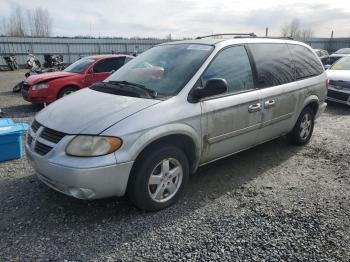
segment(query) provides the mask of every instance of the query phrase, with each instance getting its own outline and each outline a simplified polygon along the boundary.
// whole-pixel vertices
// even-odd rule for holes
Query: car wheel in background
[[[58,98],[62,98],[63,97],[79,90],[79,88],[75,87],[67,87],[63,88],[60,92],[59,91]]]

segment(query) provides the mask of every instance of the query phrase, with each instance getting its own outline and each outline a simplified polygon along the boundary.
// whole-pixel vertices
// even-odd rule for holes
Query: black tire
[[[163,209],[175,203],[182,193],[189,179],[189,167],[188,160],[184,152],[180,149],[172,145],[161,145],[159,146],[150,148],[139,157],[132,170],[128,185],[127,194],[129,198],[135,206],[144,211],[154,211]],[[177,190],[172,193],[166,191],[166,180],[163,184],[155,185],[150,185],[149,182],[151,176],[160,166],[160,175],[161,177],[163,165],[161,163],[168,160],[171,161],[177,160],[177,164],[181,165],[182,171],[182,178],[180,183],[176,186]],[[156,187],[152,195],[156,195],[157,189],[164,187],[162,196],[168,194],[171,198],[167,200],[165,196],[163,199],[157,201],[151,197],[151,190],[153,186]],[[172,171],[168,169],[170,173]],[[175,194],[172,197],[171,194]]]
[[[21,82],[14,86],[13,88],[13,92],[16,93],[20,92],[22,88],[23,82],[25,81],[21,81]]]
[[[11,63],[9,63],[8,66],[11,71],[12,71],[16,70],[14,69],[14,65]]]
[[[61,90],[60,91],[58,94],[58,99],[62,98],[63,97],[79,90],[79,88],[75,87],[66,87]]]
[[[299,116],[297,121],[293,129],[288,135],[288,139],[291,144],[298,145],[304,145],[308,143],[309,142],[313,132],[314,126],[314,122],[315,116],[314,111],[309,107],[305,107]],[[307,117],[310,121],[310,125],[305,125],[305,121]],[[304,134],[302,131],[304,128]],[[306,133],[305,130],[309,130]]]

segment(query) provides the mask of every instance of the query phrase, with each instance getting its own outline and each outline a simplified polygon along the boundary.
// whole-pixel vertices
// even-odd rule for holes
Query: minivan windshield
[[[122,82],[140,86],[154,92],[158,96],[172,96],[178,93],[190,79],[203,63],[215,47],[209,45],[195,44],[166,44],[158,46],[152,48],[138,56],[126,64],[104,81],[105,82],[115,83]]]
[[[346,57],[342,58],[335,63],[334,63],[330,69],[333,70],[350,70],[350,57]]]
[[[65,69],[64,70],[65,72],[80,73],[84,71],[88,66],[92,64],[95,60],[90,58],[83,58],[78,60],[69,66]]]

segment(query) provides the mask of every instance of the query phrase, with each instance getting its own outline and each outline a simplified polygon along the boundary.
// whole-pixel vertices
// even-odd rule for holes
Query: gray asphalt
[[[93,201],[82,201],[65,196],[50,189],[37,180],[32,169],[27,163],[25,157],[19,160],[0,163],[0,261],[191,261],[350,261],[350,107],[330,103],[322,117],[318,119],[311,142],[306,147],[294,147],[287,144],[284,137],[203,167],[191,178],[187,189],[182,199],[172,207],[156,213],[144,213],[134,208],[126,198],[115,198]],[[16,121],[29,122],[40,108],[24,101],[19,94],[13,94],[11,90],[15,83],[22,79],[24,71],[16,72],[0,72],[0,106],[7,117],[13,117]]]

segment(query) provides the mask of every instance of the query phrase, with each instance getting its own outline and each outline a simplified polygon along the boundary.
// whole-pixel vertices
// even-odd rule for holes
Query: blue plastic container
[[[12,119],[8,118],[0,118],[0,161],[3,161],[22,158],[23,153],[22,144],[22,134],[27,131],[29,126],[24,123],[14,123]]]

